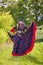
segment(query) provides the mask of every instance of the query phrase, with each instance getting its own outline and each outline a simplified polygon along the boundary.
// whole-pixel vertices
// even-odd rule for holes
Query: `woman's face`
[[[20,24],[22,24],[22,21],[19,21]]]

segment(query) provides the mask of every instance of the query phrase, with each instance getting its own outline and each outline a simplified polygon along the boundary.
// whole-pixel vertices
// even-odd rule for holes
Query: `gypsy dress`
[[[32,48],[33,50],[35,39],[36,27],[36,23],[34,22],[32,22],[31,26],[28,28],[27,28],[26,32],[22,34],[21,32],[21,37],[17,35],[19,34],[17,32],[15,35],[11,35],[8,31],[8,34],[13,42],[14,44],[12,52],[13,57],[14,56],[20,56],[25,55],[30,52],[31,52]]]

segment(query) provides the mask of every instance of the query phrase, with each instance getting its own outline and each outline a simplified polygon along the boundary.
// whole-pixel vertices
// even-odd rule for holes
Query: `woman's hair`
[[[18,19],[18,22],[21,21],[23,22],[23,19],[19,18],[21,19]]]

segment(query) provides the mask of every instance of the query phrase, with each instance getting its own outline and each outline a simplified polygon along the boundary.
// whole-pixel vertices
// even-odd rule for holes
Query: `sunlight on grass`
[[[14,57],[11,55],[12,49],[13,44],[12,46],[12,44],[8,44],[9,46],[10,47],[6,47],[4,48],[0,47],[0,65],[43,65],[43,42],[41,43],[35,43],[33,50],[28,54],[26,56]]]

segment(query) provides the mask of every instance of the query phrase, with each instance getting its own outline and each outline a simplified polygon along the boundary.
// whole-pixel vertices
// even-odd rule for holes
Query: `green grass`
[[[36,41],[38,42],[42,42],[43,40],[43,28],[42,30],[38,30],[37,28],[36,35]]]
[[[13,45],[12,44],[8,44],[6,45],[0,46],[0,65],[43,65],[43,42],[39,43],[40,42],[36,43],[35,44],[33,50],[28,54],[26,56],[14,57],[11,55]]]

